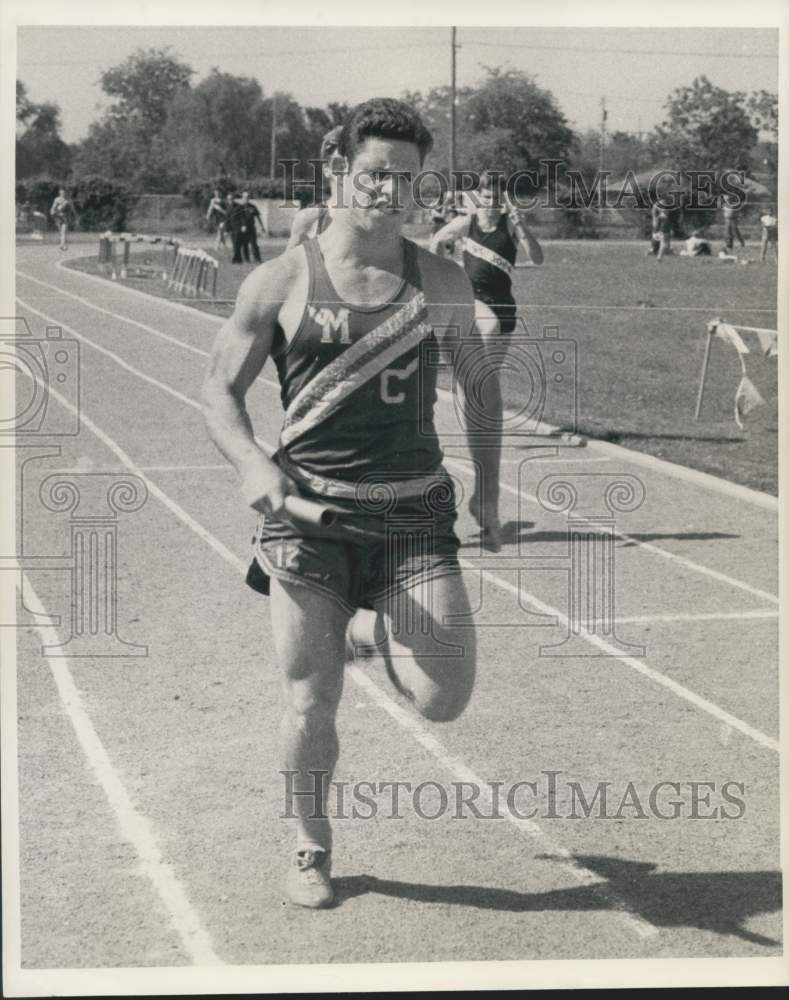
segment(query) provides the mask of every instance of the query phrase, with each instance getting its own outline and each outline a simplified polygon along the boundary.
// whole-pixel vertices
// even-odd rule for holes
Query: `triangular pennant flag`
[[[732,325],[725,323],[717,323],[715,330],[715,334],[722,339],[730,343],[741,354],[745,354],[750,353],[748,348],[736,330]]]
[[[760,329],[755,329],[754,331],[758,339],[762,351],[765,356],[770,357],[777,356],[777,331],[764,330]]]
[[[735,401],[735,420],[738,426],[742,429],[743,425],[741,419],[758,406],[764,404],[764,400],[755,386],[747,376],[743,375],[737,390]]]

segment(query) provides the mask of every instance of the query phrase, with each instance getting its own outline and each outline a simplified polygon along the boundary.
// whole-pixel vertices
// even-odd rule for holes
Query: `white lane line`
[[[146,465],[140,466],[142,471],[147,472],[163,471],[168,472],[199,471],[218,471],[225,470],[231,472],[235,471],[231,463],[219,463],[215,464],[181,465]],[[79,465],[52,470],[53,472],[60,473],[109,472],[120,471],[123,467],[114,468],[106,466],[100,468],[92,466]]]
[[[642,541],[628,534],[616,531],[616,535],[619,539],[639,547],[659,557],[673,561],[692,571],[716,580],[778,605],[779,599],[776,595],[726,574],[647,542]],[[118,364],[159,388],[177,395],[182,401],[189,402],[188,398],[135,368],[115,353],[91,340],[61,321],[56,320],[17,297],[17,301],[27,309],[41,316],[51,323],[58,325],[97,350],[112,358]],[[536,497],[526,491],[519,490],[502,481],[500,487],[520,499],[525,499],[542,509]],[[145,325],[146,331],[183,346],[182,342]],[[471,465],[471,460],[448,457],[444,459],[447,465]],[[279,391],[280,387],[277,382],[260,375],[257,380]],[[117,314],[110,313],[122,321],[136,323]],[[190,348],[193,352],[208,356],[208,352]],[[88,307],[97,308],[86,300],[80,299]],[[34,278],[40,284],[48,284]],[[47,286],[57,290],[58,286]]]
[[[135,850],[142,870],[169,914],[171,922],[192,962],[197,965],[223,965],[222,960],[216,955],[211,938],[189,900],[184,887],[160,851],[151,823],[134,805],[119,776],[86,711],[70,670],[67,658],[49,656],[45,648],[41,651],[47,660],[63,706],[93,774],[106,796],[122,836]],[[20,574],[16,586],[24,592],[25,604],[35,615],[48,615],[46,610],[25,574]],[[35,624],[44,647],[58,645],[60,640],[56,631],[49,625]]]
[[[610,889],[603,878],[576,861],[569,850],[551,841],[539,825],[528,819],[518,819],[509,809],[504,814],[521,836],[527,839],[536,840],[551,858],[562,863],[562,869],[583,885],[592,887],[611,904],[613,913],[631,930],[642,938],[652,938],[659,934],[658,928],[633,911],[624,900]],[[351,664],[347,669],[356,683],[361,688],[423,747],[436,758],[443,767],[459,781],[471,783],[474,787],[485,790],[483,796],[491,811],[496,807],[486,782],[460,759],[452,755],[444,745],[433,733],[426,731],[415,715],[401,707],[376,685],[362,669]]]
[[[130,471],[143,479],[150,492],[160,500],[171,512],[236,569],[245,575],[249,565],[228,549],[148,478],[121,447],[82,412],[80,412],[55,389],[50,389],[53,395],[108,447]],[[520,833],[536,840],[558,859],[565,862],[568,871],[583,884],[598,887],[601,894],[612,903],[612,914],[626,923],[628,927],[640,937],[651,937],[659,933],[656,927],[629,911],[626,903],[606,888],[606,884],[598,875],[576,862],[569,850],[548,840],[541,828],[529,820],[519,821],[511,817]],[[483,790],[487,785],[458,759],[452,756],[442,742],[427,732],[357,667],[350,667],[351,677],[380,705],[446,767],[461,780],[472,780]],[[56,637],[46,643],[56,644]]]
[[[608,462],[611,458],[608,456],[586,457],[567,457],[555,456],[536,456],[528,460],[538,462],[551,462],[559,464],[563,467],[569,464],[582,464]],[[519,465],[525,460],[522,458],[501,458],[501,464]],[[553,440],[555,446],[561,445],[561,442],[555,439],[547,438],[547,443]]]
[[[48,283],[24,272],[17,270],[17,274],[24,278],[37,284],[55,290],[61,295],[79,302],[83,306],[88,307],[99,313],[121,320],[126,323],[202,357],[209,357],[209,351],[199,348],[132,318],[123,316],[109,309],[103,307],[81,296]]]
[[[778,498],[699,470],[667,461],[612,442],[590,438],[585,446],[590,450],[599,451],[618,458],[622,461],[641,465],[659,473],[694,485],[711,492],[722,494],[774,513],[778,513]],[[200,317],[217,325],[224,321],[224,317],[214,315],[198,309],[194,306],[186,306],[141,290],[116,285],[110,286],[132,296],[142,297],[160,305],[188,313],[192,317]],[[67,261],[58,260],[55,267],[67,273],[100,285],[107,291],[108,283],[106,279],[67,267]],[[33,277],[25,272],[17,271],[20,275],[61,293],[64,289]],[[121,321],[128,320],[122,314],[113,313]],[[87,306],[94,307],[93,303],[83,300]],[[276,383],[264,380],[278,389]],[[505,409],[505,414],[511,415],[511,411]]]
[[[613,659],[616,664],[622,664],[636,671],[657,684],[664,687],[701,710],[739,731],[767,749],[780,753],[780,746],[779,742],[746,723],[668,676],[650,667],[636,658],[622,655],[615,647],[599,636],[586,632],[583,637],[588,642]],[[488,570],[478,570],[481,576],[512,593],[521,601],[524,597],[538,610],[556,617],[561,623],[569,628],[569,617],[552,606],[542,601],[529,592],[497,577]],[[460,558],[461,565],[470,569],[475,568],[468,560]]]
[[[627,533],[614,530],[614,535],[618,538],[662,558],[672,561],[690,570],[774,603],[779,605],[779,597],[772,593],[756,587],[722,572],[679,555],[648,542],[642,541]],[[519,490],[505,482],[500,482],[501,489],[521,499],[524,499],[544,510],[536,496],[525,490]],[[445,456],[444,464],[459,467],[468,473],[472,461],[468,459]]]
[[[632,657],[621,656],[620,651],[603,639],[593,634],[585,633],[583,639],[598,649],[658,684],[667,688],[696,707],[731,726],[767,748],[779,752],[778,742],[699,695],[663,674]],[[539,610],[552,615],[569,628],[569,618],[559,610],[543,602],[539,598],[486,570],[482,570],[467,559],[459,558],[461,566],[480,573],[481,577],[489,580],[499,587],[521,599],[525,597]],[[119,362],[123,367],[195,409],[201,409],[199,402],[188,397],[140,371],[119,358]],[[247,567],[189,515],[179,507],[181,513],[177,515],[189,520],[198,534],[215,547],[219,545],[224,552],[229,554],[246,571]],[[133,465],[131,459],[90,421],[91,427],[126,464]],[[135,470],[155,494],[175,512],[174,502],[164,498],[165,494],[135,465]],[[61,396],[53,387],[49,390],[82,420],[83,414]],[[76,337],[91,343],[88,339],[63,323],[59,323]],[[25,306],[50,322],[57,323],[55,319],[34,308]],[[271,453],[272,447],[256,438],[258,442]],[[100,351],[112,357],[118,357],[106,349],[99,347]]]
[[[700,621],[766,619],[777,618],[780,614],[779,610],[765,609],[725,612],[698,613],[654,615],[648,615],[628,617],[616,617],[614,624],[662,622],[691,622]]]

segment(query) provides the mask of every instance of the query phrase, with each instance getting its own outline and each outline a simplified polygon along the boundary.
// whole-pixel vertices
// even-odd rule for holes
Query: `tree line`
[[[108,105],[80,142],[67,145],[61,137],[60,109],[55,102],[33,103],[22,80],[17,83],[17,180],[30,192],[46,182],[87,185],[93,197],[112,201],[112,190],[128,199],[139,193],[189,194],[196,202],[204,200],[211,187],[248,186],[255,197],[283,193],[277,161],[282,158],[300,161],[294,176],[314,177],[308,161],[317,157],[324,132],[343,121],[351,108],[346,103],[330,103],[324,107],[302,106],[290,94],[274,90],[266,93],[258,80],[214,69],[200,82],[193,84],[194,70],[170,49],[142,48],[99,76]],[[767,92],[729,92],[702,76],[667,95],[663,121],[646,135],[615,131],[604,138],[603,163],[614,175],[666,166],[682,171],[740,169],[758,174],[772,187],[777,176],[778,96]],[[477,85],[458,89],[456,97],[456,166],[480,172],[492,166],[505,173],[540,170],[540,162],[554,158],[591,181],[600,164],[600,132],[574,130],[552,94],[519,70],[486,66]],[[446,175],[449,169],[450,88],[439,87],[400,95],[419,109],[435,138],[427,166]]]

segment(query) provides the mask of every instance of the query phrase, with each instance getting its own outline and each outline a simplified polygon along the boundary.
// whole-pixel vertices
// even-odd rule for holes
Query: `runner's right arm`
[[[283,510],[285,495],[299,493],[294,484],[267,455],[255,438],[251,421],[245,405],[246,394],[262,369],[271,352],[280,311],[285,301],[299,283],[298,255],[286,254],[263,264],[248,276],[240,288],[233,314],[222,326],[215,342],[202,394],[203,413],[210,436],[221,452],[231,461],[239,475],[244,498],[252,508],[276,515]]]
[[[432,237],[429,247],[431,253],[438,254],[445,246],[459,240],[467,235],[470,227],[470,216],[457,216],[444,226]]]
[[[290,237],[286,249],[291,249],[299,245],[307,240],[311,229],[320,213],[320,208],[313,206],[301,210],[297,212],[293,220]]]

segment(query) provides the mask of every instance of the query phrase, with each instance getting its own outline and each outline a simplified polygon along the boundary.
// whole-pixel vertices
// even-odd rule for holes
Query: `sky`
[[[138,47],[168,47],[196,70],[195,84],[215,67],[223,71],[257,78],[267,94],[273,90],[289,92],[301,105],[322,105],[335,100],[353,104],[374,96],[391,96],[450,83],[450,29],[446,27],[167,27],[49,26],[18,28],[17,73],[34,101],[54,101],[60,104],[64,139],[70,143],[82,138],[107,101],[98,82],[101,71],[120,63]],[[527,72],[554,95],[573,128],[599,127],[602,97],[606,99],[608,130],[647,131],[662,120],[662,108],[669,93],[703,74],[725,90],[765,90],[778,93],[778,32],[768,28],[486,28],[458,27],[457,86],[472,85],[484,76],[484,66],[507,66]]]

